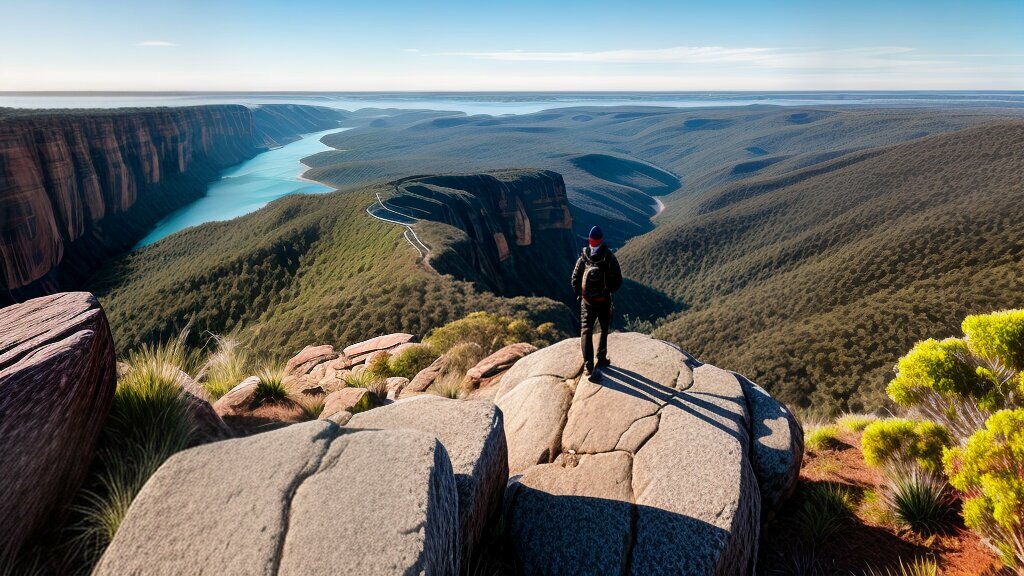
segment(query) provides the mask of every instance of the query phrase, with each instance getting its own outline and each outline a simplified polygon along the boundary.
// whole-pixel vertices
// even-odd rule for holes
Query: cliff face
[[[337,126],[337,117],[328,121],[329,111],[313,117],[283,109],[257,115],[247,107],[226,105],[155,109],[13,113],[0,117],[0,280],[6,290],[0,291],[0,305],[76,286],[107,258],[130,248],[158,219],[204,194],[206,183],[215,178],[219,170],[255,155],[265,145],[276,142],[294,129],[309,131]]]
[[[401,213],[453,227],[431,231],[425,226],[425,239],[431,246],[431,264],[441,273],[484,284],[490,290],[505,296],[536,295],[565,300],[572,296],[567,275],[576,254],[571,214],[562,176],[552,171],[517,170],[485,174],[417,177],[396,182],[396,194],[386,200],[386,204]]]

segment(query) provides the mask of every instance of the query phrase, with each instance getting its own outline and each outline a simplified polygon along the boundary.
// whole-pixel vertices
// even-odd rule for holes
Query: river
[[[287,195],[299,193],[315,194],[329,192],[334,189],[318,183],[302,179],[300,175],[306,168],[299,160],[317,153],[333,149],[319,141],[323,136],[350,128],[333,129],[304,135],[297,141],[259,154],[253,158],[222,171],[220,178],[209,185],[206,195],[162,219],[150,233],[137,244],[137,248],[150,244],[178,231],[207,222],[233,219],[261,208],[270,202]]]

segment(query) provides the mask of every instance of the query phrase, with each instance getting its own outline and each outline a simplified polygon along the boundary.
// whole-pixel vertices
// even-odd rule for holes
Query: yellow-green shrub
[[[978,431],[967,440],[966,446],[953,448],[944,457],[945,468],[951,484],[965,495],[963,510],[965,524],[988,538],[998,548],[1004,563],[1019,570],[1024,569],[1024,409],[998,411],[988,419],[984,429]]]
[[[1011,369],[1018,371],[1024,370],[1024,310],[1008,310],[982,315],[973,315],[966,317],[962,324],[962,328],[971,351],[980,358],[996,361]]]
[[[934,474],[942,470],[943,450],[953,444],[952,436],[945,427],[930,421],[916,421],[897,418],[874,421],[865,428],[861,441],[865,462],[872,467],[882,467],[912,459],[923,469]]]
[[[520,342],[529,342],[539,346],[549,344],[548,340],[554,333],[553,324],[547,323],[535,327],[525,320],[484,312],[474,312],[461,319],[449,323],[432,331],[424,341],[438,352],[442,353],[461,343],[470,342],[478,345],[483,349],[485,356],[509,344]]]
[[[1021,406],[1024,402],[1024,310],[1008,310],[989,314],[968,316],[962,323],[964,338],[949,338],[939,341],[931,339],[919,343],[906,355],[900,359],[896,367],[897,377],[888,385],[887,393],[896,403],[904,407],[926,405],[930,410],[930,416],[941,418],[944,411],[952,415],[965,405],[972,406],[985,412]],[[974,429],[980,425],[980,420],[972,418]]]
[[[919,403],[927,392],[932,391],[942,396],[960,398],[974,397],[985,392],[979,386],[974,367],[965,361],[970,353],[966,341],[956,338],[948,338],[941,341],[930,339],[920,342],[907,354],[899,359],[896,368],[897,375],[887,388],[888,395],[900,406],[908,407]]]

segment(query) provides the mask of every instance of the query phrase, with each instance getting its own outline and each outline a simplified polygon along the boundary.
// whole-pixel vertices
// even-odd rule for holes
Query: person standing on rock
[[[622,283],[622,277],[619,264],[615,256],[603,241],[603,232],[600,227],[595,225],[589,232],[588,245],[584,247],[572,273],[571,282],[576,296],[581,305],[581,343],[585,374],[589,376],[599,376],[597,369],[610,364],[607,351],[607,339],[612,312],[612,293],[618,290]],[[600,334],[596,357],[596,369],[594,360],[593,332],[596,324],[600,324]]]

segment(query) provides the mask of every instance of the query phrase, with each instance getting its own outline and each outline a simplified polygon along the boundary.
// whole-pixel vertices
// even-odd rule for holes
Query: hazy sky
[[[377,2],[313,1],[164,0],[160,1],[0,0],[0,90],[699,90],[1024,89],[1024,0],[981,0],[972,2],[873,0],[649,2],[561,0]]]

